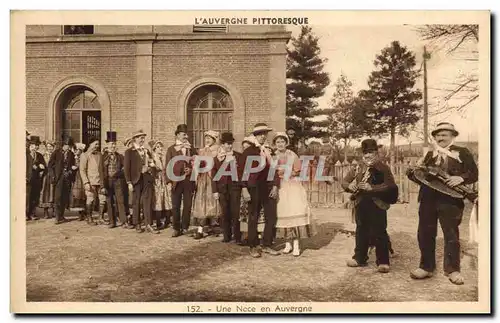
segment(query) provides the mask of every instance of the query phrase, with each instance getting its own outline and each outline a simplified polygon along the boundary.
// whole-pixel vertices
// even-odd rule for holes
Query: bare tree
[[[429,41],[434,46],[437,51],[444,51],[449,55],[456,57],[457,60],[478,62],[478,54],[477,45],[479,41],[479,25],[425,25],[416,29],[423,40]],[[433,116],[453,110],[460,112],[464,110],[479,97],[479,91],[477,69],[468,74],[461,73],[456,77],[456,81],[447,85],[444,88],[434,89],[444,91],[444,103],[438,110],[433,112]],[[453,103],[457,101],[463,102],[459,104]]]

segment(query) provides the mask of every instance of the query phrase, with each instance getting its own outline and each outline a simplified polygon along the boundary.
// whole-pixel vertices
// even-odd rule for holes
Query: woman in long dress
[[[44,218],[48,219],[53,217],[53,215],[49,213],[49,209],[52,209],[52,214],[54,210],[54,193],[55,187],[52,178],[48,172],[46,172],[43,178],[42,183],[42,189],[41,191],[39,207],[44,209]],[[55,143],[51,141],[44,141],[45,151],[43,154],[44,159],[47,165],[53,152],[55,147]]]
[[[240,212],[240,226],[242,234],[243,239],[241,240],[246,241],[248,236],[248,221],[249,205],[250,203],[244,200],[243,196],[241,197]],[[259,240],[261,235],[264,230],[265,222],[264,215],[264,211],[262,207],[261,207],[258,220],[257,221],[257,229],[259,236]],[[257,142],[253,136],[249,136],[244,138],[242,142],[242,152],[253,143]]]
[[[164,163],[163,149],[165,145],[160,141],[153,140],[149,142],[151,148],[153,161],[155,166],[153,171],[154,181],[153,207],[154,217],[156,220],[156,227],[158,231],[169,226],[172,213],[172,201],[171,192],[166,184],[166,179],[163,171]],[[164,223],[162,223],[162,219],[164,219]]]
[[[79,220],[82,221],[85,219],[84,214],[86,203],[86,198],[85,191],[81,176],[78,170],[80,163],[80,159],[82,154],[85,149],[86,145],[82,143],[77,143],[74,150],[75,158],[75,167],[77,167],[76,171],[75,179],[71,189],[70,206],[70,211],[77,211],[79,214]]]
[[[281,251],[286,254],[292,252],[294,256],[300,256],[301,252],[299,242],[302,237],[306,237],[310,235],[310,208],[307,197],[307,193],[298,177],[301,170],[301,163],[297,155],[292,151],[286,148],[289,142],[288,136],[282,132],[278,132],[273,139],[273,143],[276,147],[275,157],[278,163],[278,173],[280,177],[280,181],[279,198],[277,208],[277,220],[276,229],[283,229],[286,242],[285,248]]]
[[[198,225],[194,238],[199,239],[203,238],[204,227],[211,227],[218,219],[221,215],[221,211],[217,201],[213,196],[212,187],[212,172],[206,172],[197,175],[196,184],[196,190],[193,209],[193,222]],[[215,158],[219,152],[220,146],[218,143],[219,133],[215,131],[209,130],[204,133],[205,137],[205,147],[199,150],[198,155],[208,157]],[[202,161],[199,166],[203,168],[206,164]]]

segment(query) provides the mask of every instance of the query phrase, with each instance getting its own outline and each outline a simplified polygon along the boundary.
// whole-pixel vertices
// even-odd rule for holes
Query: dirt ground
[[[478,301],[477,262],[474,256],[475,250],[467,244],[469,207],[465,212],[461,230],[463,251],[462,268],[466,283],[461,286],[452,285],[442,273],[443,239],[440,231],[437,244],[438,275],[423,281],[413,281],[408,273],[418,265],[419,255],[416,237],[417,223],[416,205],[400,204],[392,207],[389,213],[389,232],[397,256],[391,260],[391,273],[381,274],[376,272],[373,255],[367,268],[347,268],[344,262],[353,255],[354,239],[348,232],[354,228],[346,211],[341,209],[313,209],[318,225],[318,234],[302,242],[305,249],[300,258],[290,255],[270,256],[254,259],[249,256],[248,248],[221,242],[221,237],[209,237],[198,241],[186,236],[171,238],[171,228],[155,235],[117,228],[109,229],[105,226],[92,227],[70,215],[71,222],[55,226],[52,220],[41,220],[27,223],[27,301],[110,301],[114,302],[155,301],[179,302],[186,301],[291,301],[458,301]]]

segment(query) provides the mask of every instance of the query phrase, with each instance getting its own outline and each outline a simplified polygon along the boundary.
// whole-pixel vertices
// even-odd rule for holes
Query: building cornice
[[[108,35],[104,34],[90,35],[71,35],[49,36],[26,36],[26,43],[53,43],[76,42],[106,42],[149,41],[172,41],[213,40],[274,40],[272,39],[288,40],[291,36],[291,32],[267,32],[265,33],[191,33],[169,34],[162,34],[150,33],[146,34]]]

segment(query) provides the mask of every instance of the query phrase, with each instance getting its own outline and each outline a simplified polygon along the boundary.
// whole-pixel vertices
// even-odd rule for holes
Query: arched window
[[[187,122],[191,142],[194,147],[199,148],[204,147],[204,138],[203,133],[208,130],[213,130],[221,132],[232,131],[233,121],[233,102],[228,92],[220,86],[212,85],[207,85],[199,88],[194,91],[188,99],[187,108]]]
[[[82,142],[88,145],[89,141],[92,137],[96,138],[100,140],[101,136],[101,107],[97,96],[94,92],[87,88],[77,87],[79,88],[71,88],[65,91],[62,105],[61,134],[71,136],[75,142]]]

